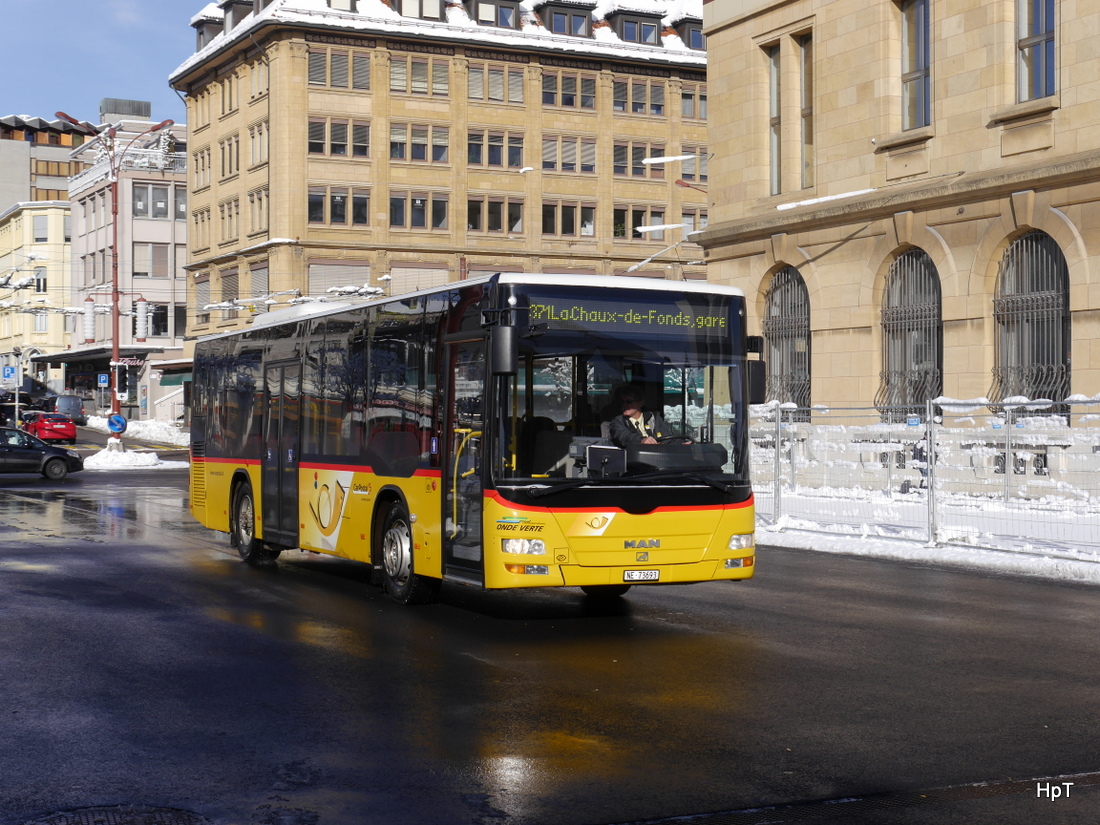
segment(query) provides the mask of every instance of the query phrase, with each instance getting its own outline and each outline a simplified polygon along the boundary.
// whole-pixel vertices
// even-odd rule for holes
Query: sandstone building
[[[198,51],[171,76],[172,87],[186,95],[190,133],[189,249],[194,311],[188,333],[199,335],[244,324],[252,314],[296,295],[322,297],[334,288],[360,285],[396,293],[456,280],[476,272],[509,271],[617,274],[653,258],[634,272],[654,277],[703,278],[700,247],[683,241],[687,230],[706,225],[707,92],[700,10],[688,3],[645,0],[614,5],[593,0],[472,0],[465,4],[437,0],[223,0],[195,17]],[[679,156],[674,163],[644,161]]]
[[[1065,0],[714,0],[704,6],[711,96],[711,223],[703,238],[710,280],[745,288],[757,331],[766,335],[771,397],[801,405],[873,405],[904,414],[937,397],[1003,399],[1020,396],[1058,400],[1100,394],[1100,34],[1100,9],[1094,4]]]

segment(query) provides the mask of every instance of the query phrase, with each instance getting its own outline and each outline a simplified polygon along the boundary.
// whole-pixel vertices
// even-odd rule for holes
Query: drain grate
[[[1035,797],[1039,785],[1050,786],[1073,782],[1073,787],[1100,786],[1100,770],[1086,773],[997,782],[976,783],[923,790],[869,794],[864,796],[812,801],[728,811],[685,815],[644,820],[635,820],[617,825],[767,825],[829,819],[843,821],[843,817],[891,808],[903,808],[932,803],[952,802],[1028,793]]]
[[[200,815],[180,809],[130,806],[86,808],[69,811],[54,813],[25,823],[25,825],[209,825],[208,821]]]

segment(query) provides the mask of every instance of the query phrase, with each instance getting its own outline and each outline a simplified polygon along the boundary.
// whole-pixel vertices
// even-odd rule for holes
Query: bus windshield
[[[529,326],[520,332],[519,367],[515,375],[501,376],[498,389],[499,447],[494,458],[494,478],[505,485],[520,483],[554,484],[583,478],[599,484],[621,484],[659,477],[664,484],[710,477],[734,485],[747,481],[743,315],[743,299],[735,295],[640,291],[607,296],[605,291],[570,288],[568,298],[557,299],[551,292],[529,292]],[[624,398],[639,402],[655,444],[628,444],[616,439],[614,420],[623,416]]]

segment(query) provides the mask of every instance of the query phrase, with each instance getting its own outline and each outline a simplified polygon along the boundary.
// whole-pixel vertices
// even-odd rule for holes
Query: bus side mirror
[[[766,402],[766,363],[762,360],[746,360],[748,391],[748,404],[762,404]]]
[[[491,349],[492,369],[493,375],[515,375],[518,370],[518,326],[498,326],[491,327]]]

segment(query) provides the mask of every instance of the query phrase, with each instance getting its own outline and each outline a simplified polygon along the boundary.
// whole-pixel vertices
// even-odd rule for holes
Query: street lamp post
[[[106,141],[102,142],[108,166],[111,202],[112,241],[111,248],[111,290],[112,294],[111,313],[112,340],[110,372],[112,414],[118,414],[121,410],[118,371],[121,366],[120,359],[120,300],[119,277],[118,233],[119,173],[126,155],[138,139],[175,124],[169,118],[136,135],[119,152],[116,145],[117,131],[113,125],[105,131]],[[89,126],[60,111],[55,114],[93,137],[100,137],[100,133]]]

